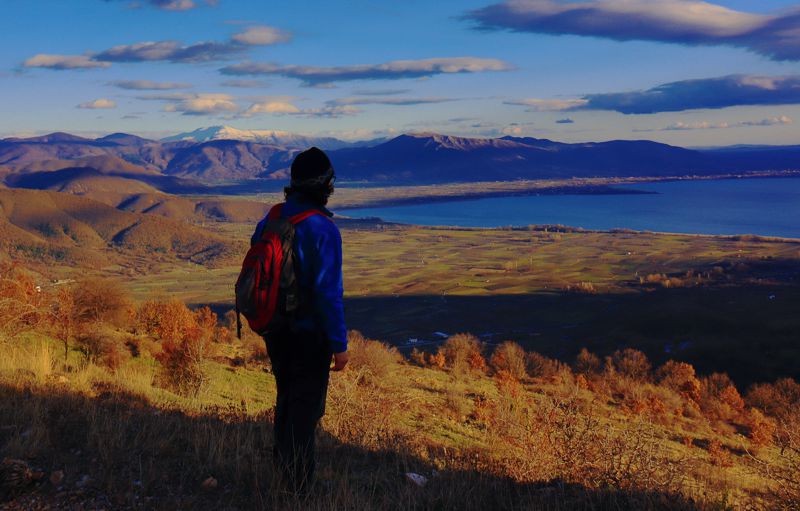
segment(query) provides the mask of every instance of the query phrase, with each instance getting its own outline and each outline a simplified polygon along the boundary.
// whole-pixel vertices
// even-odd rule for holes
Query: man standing
[[[334,189],[335,174],[330,161],[323,151],[314,147],[296,155],[291,167],[291,184],[284,189],[286,200],[280,211],[280,218],[288,218],[310,210],[320,211],[296,224],[293,244],[294,264],[299,293],[299,305],[290,326],[282,331],[268,334],[265,339],[277,386],[277,399],[275,413],[273,454],[275,463],[295,490],[301,490],[312,481],[315,464],[315,429],[324,412],[330,370],[341,371],[348,362],[346,329],[344,321],[341,235],[331,219],[332,214],[325,206]],[[254,241],[260,239],[267,217],[259,223],[253,236]]]

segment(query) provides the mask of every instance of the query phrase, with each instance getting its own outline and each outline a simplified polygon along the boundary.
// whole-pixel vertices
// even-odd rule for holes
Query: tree
[[[79,319],[86,322],[106,322],[118,326],[127,322],[131,305],[127,292],[117,282],[107,279],[92,278],[79,283],[74,290],[74,298],[76,314]]]
[[[64,345],[64,363],[67,363],[70,342],[76,332],[77,323],[76,318],[76,306],[72,289],[65,287],[61,287],[55,294],[52,306],[52,320],[56,336]]]

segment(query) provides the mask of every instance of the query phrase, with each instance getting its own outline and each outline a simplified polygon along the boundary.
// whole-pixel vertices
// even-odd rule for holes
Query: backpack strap
[[[312,209],[300,213],[291,217],[288,219],[291,224],[295,225],[310,217],[314,215],[318,215],[322,216],[327,219],[328,217],[321,212],[317,210]]]
[[[267,216],[268,221],[269,220],[276,220],[280,218],[282,210],[284,203],[278,203],[271,208]]]
[[[329,220],[331,219],[319,210],[314,209],[310,209],[290,217],[288,219],[292,225],[296,225],[309,217],[315,215],[319,215]],[[280,203],[273,206],[270,210],[267,216],[267,220],[276,220],[280,219],[283,207],[285,203]]]

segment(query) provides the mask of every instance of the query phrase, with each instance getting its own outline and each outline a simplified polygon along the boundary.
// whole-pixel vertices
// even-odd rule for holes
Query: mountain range
[[[405,134],[393,138],[351,143],[332,138],[308,137],[287,132],[267,130],[240,130],[225,126],[213,126],[155,141],[121,132],[94,139],[61,133],[29,138],[8,138],[0,140],[0,181],[11,187],[75,190],[134,186],[132,181],[163,191],[200,192],[209,184],[248,180],[281,180],[286,179],[291,160],[301,150],[315,144],[327,151],[341,181],[407,184],[584,177],[702,176],[719,174],[800,169],[800,146],[744,146],[708,149],[689,149],[651,141],[621,140],[602,142],[568,143],[527,137],[471,138],[429,133]]]

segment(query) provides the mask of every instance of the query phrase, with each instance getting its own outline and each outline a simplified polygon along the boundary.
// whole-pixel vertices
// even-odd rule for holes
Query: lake
[[[469,226],[474,227],[523,226],[535,224],[561,224],[576,227],[604,230],[619,228],[681,233],[730,235],[749,234],[800,238],[800,178],[753,178],[755,179],[691,180],[621,185],[614,188],[655,192],[651,194],[567,195],[540,195],[497,197],[406,205],[342,210],[342,214],[353,217],[379,217],[386,221],[423,225]]]

